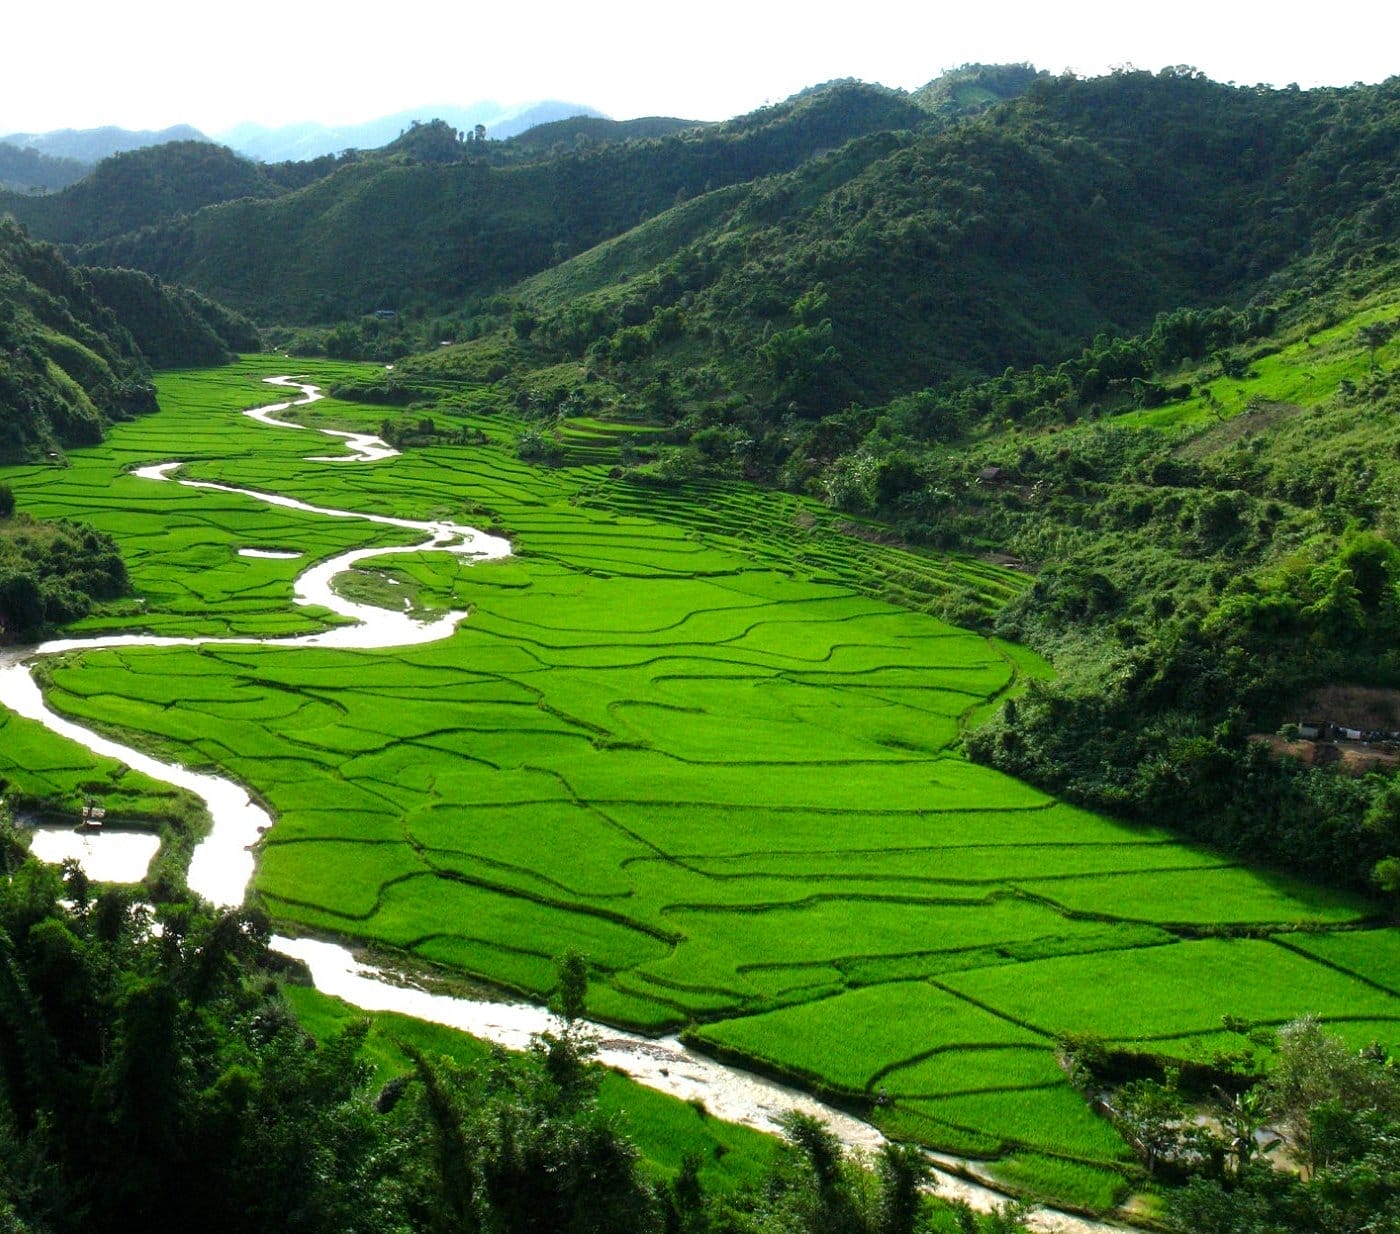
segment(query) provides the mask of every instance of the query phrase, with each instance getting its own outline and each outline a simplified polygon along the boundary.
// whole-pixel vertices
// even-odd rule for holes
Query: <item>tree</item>
[[[36,629],[44,621],[44,606],[39,584],[32,574],[25,571],[11,571],[0,573],[0,630],[15,633]]]
[[[887,1143],[882,1146],[877,1165],[880,1188],[880,1234],[914,1234],[922,1204],[922,1188],[931,1175],[931,1167],[923,1152],[915,1146]]]
[[[1338,1131],[1335,1110],[1319,1119],[1318,1111],[1335,1101],[1354,1114],[1376,1108],[1400,1116],[1400,1087],[1394,1080],[1393,1069],[1380,1066],[1366,1056],[1349,1050],[1340,1038],[1326,1031],[1314,1016],[1305,1016],[1284,1026],[1279,1033],[1278,1059],[1265,1085],[1270,1110],[1278,1117],[1311,1176],[1335,1159]]]
[[[1376,352],[1389,341],[1396,332],[1400,322],[1391,321],[1389,322],[1373,322],[1359,328],[1357,338],[1368,351],[1369,365],[1370,370],[1374,371],[1377,367]]]
[[[559,982],[551,1008],[563,1019],[566,1027],[570,1028],[585,1015],[589,976],[586,956],[571,948],[556,960],[559,974]]]
[[[1127,1139],[1142,1153],[1150,1176],[1155,1175],[1157,1167],[1165,1161],[1188,1162],[1209,1158],[1215,1146],[1203,1129],[1195,1125],[1179,1089],[1179,1071],[1169,1068],[1162,1083],[1147,1079],[1135,1080],[1120,1089],[1115,1100],[1117,1123]]]
[[[1220,1121],[1236,1176],[1251,1164],[1258,1153],[1272,1153],[1282,1141],[1276,1137],[1261,1146],[1257,1137],[1268,1116],[1268,1105],[1266,1093],[1262,1087],[1256,1086],[1236,1094],[1221,1094]]]
[[[1396,909],[1400,909],[1400,856],[1389,856],[1377,862],[1372,871],[1371,878],[1376,887],[1387,895]]]

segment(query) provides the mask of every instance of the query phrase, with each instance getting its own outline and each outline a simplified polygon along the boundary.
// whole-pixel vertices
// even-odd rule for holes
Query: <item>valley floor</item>
[[[1025,587],[1023,577],[970,559],[932,559],[840,534],[796,499],[732,484],[659,489],[611,478],[605,460],[544,471],[515,457],[516,423],[484,406],[449,425],[483,432],[487,444],[434,444],[358,467],[314,458],[306,435],[257,427],[239,415],[286,366],[261,357],[232,368],[165,375],[160,414],[115,428],[107,444],[72,453],[70,468],[8,468],[2,476],[36,515],[83,517],[120,541],[139,601],[85,623],[180,637],[250,639],[221,645],[94,649],[45,664],[46,697],[63,714],[190,766],[219,768],[268,805],[276,821],[259,846],[254,893],[285,927],[364,941],[543,1001],[566,949],[589,956],[591,1016],[652,1033],[685,1028],[691,1043],[850,1103],[891,1134],[990,1161],[1005,1182],[1087,1209],[1109,1209],[1138,1177],[1134,1154],[1065,1079],[1057,1046],[1067,1034],[1093,1034],[1112,1047],[1203,1063],[1252,1052],[1246,1029],[1316,1013],[1352,1044],[1400,1041],[1400,932],[1378,925],[1370,902],[1258,871],[1175,839],[1169,826],[1136,828],[1072,807],[960,756],[960,734],[1046,666],[1029,653],[895,604],[900,575],[989,597]],[[415,543],[392,519],[467,523],[510,538],[511,557],[477,564],[432,548],[360,564],[345,589],[420,616],[469,613],[448,637],[395,651],[253,643],[321,630],[329,614],[289,603],[305,564],[357,549]],[[0,773],[15,792],[58,806],[92,794],[135,816],[170,812],[167,789],[9,715],[0,715]],[[239,493],[155,483],[134,469],[178,457],[187,477],[380,516],[376,524],[263,505]],[[377,428],[383,410],[330,401],[290,413],[308,423],[357,431]],[[297,362],[307,380],[329,383],[347,367]]]

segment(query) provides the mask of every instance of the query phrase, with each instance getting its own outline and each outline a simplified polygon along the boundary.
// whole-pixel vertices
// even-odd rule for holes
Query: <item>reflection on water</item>
[[[70,825],[39,825],[29,831],[31,852],[45,862],[56,864],[68,859],[76,860],[88,876],[97,881],[119,883],[137,883],[144,877],[160,844],[160,837],[148,832],[107,829],[100,831],[80,830]]]

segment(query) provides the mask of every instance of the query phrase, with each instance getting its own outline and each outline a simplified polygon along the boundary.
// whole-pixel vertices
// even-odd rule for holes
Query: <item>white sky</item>
[[[1400,71],[1400,6],[1389,0],[1328,6],[1284,0],[1202,0],[1083,2],[868,0],[790,2],[718,0],[680,5],[666,0],[518,1],[478,7],[467,0],[399,0],[389,4],[318,0],[242,0],[218,5],[192,0],[10,0],[0,26],[0,133],[110,124],[143,129],[188,122],[212,134],[245,119],[275,125],[307,119],[343,124],[434,103],[521,102],[550,97],[591,105],[619,119],[655,113],[704,120],[730,117],[828,79],[847,76],[911,90],[961,62],[1031,62],[1040,68],[1092,75],[1126,63],[1154,71],[1168,64],[1190,63],[1219,81],[1307,86],[1381,80]]]

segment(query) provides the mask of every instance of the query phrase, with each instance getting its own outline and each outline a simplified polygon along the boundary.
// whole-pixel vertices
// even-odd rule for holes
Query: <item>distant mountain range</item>
[[[159,131],[145,130],[134,131],[112,126],[81,130],[65,129],[42,133],[13,133],[0,137],[0,144],[32,150],[47,157],[67,159],[90,165],[115,154],[175,141],[210,141],[206,135],[189,125],[177,125]]]
[[[488,138],[502,139],[514,136],[538,125],[577,116],[603,118],[603,113],[587,105],[554,100],[507,105],[485,100],[464,106],[447,104],[426,105],[351,125],[332,126],[311,122],[272,128],[247,122],[215,135],[218,141],[247,156],[264,162],[303,161],[349,149],[374,150],[394,140],[415,121],[443,120],[454,128],[469,132],[479,125],[486,127]]]
[[[354,124],[333,126],[311,121],[276,128],[247,122],[211,136],[189,125],[179,125],[161,130],[130,130],[112,126],[81,130],[67,129],[41,133],[18,132],[0,136],[0,188],[22,192],[58,190],[83,178],[100,161],[113,155],[170,143],[194,141],[226,145],[241,155],[266,163],[304,161],[348,150],[374,150],[393,141],[416,121],[440,119],[460,131],[471,132],[479,125],[486,127],[488,139],[507,139],[535,127],[579,117],[607,119],[603,113],[588,105],[552,100],[506,105],[486,100],[467,105],[426,105]]]

